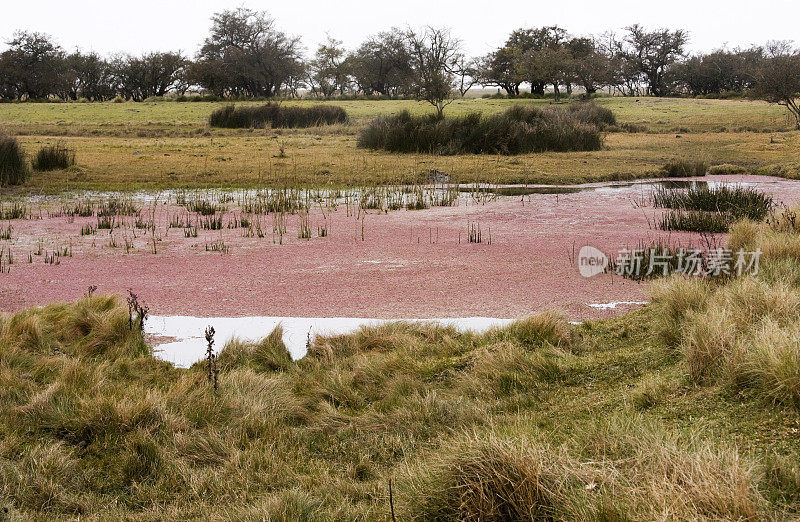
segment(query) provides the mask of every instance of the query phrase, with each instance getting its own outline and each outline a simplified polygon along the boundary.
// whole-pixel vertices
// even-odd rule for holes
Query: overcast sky
[[[5,1],[0,19],[0,39],[6,41],[18,28],[51,34],[67,51],[76,48],[102,53],[180,50],[192,57],[208,32],[211,14],[222,9],[242,6],[267,11],[276,19],[278,27],[289,34],[301,36],[306,49],[311,53],[327,34],[343,41],[348,48],[354,48],[369,34],[392,27],[431,25],[451,27],[470,55],[482,55],[501,45],[510,31],[520,27],[560,25],[574,34],[598,33],[636,23],[651,27],[685,28],[691,32],[691,51],[710,50],[727,44],[731,47],[763,43],[771,39],[800,41],[800,0],[678,0],[656,1],[641,0],[505,1],[482,0],[478,2],[443,0],[366,1],[298,0],[279,2],[262,0],[236,1],[219,0],[169,1],[142,0],[113,3],[107,0]]]

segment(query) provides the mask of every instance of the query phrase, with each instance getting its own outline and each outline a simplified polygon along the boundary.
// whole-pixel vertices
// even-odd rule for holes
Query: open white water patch
[[[621,302],[597,303],[588,303],[588,306],[596,309],[603,310],[611,310],[615,309],[620,306],[643,306],[648,304],[648,302],[638,301],[619,301]]]
[[[208,318],[184,316],[150,316],[146,322],[145,333],[156,338],[170,339],[154,346],[154,355],[179,367],[188,367],[204,357],[206,350],[205,329],[211,325],[215,330],[215,349],[220,351],[229,340],[236,338],[249,341],[257,341],[267,336],[280,324],[283,328],[283,341],[294,360],[305,356],[308,341],[313,339],[316,335],[338,335],[351,333],[363,326],[375,326],[398,321],[421,322],[426,323],[433,322],[465,331],[469,330],[480,333],[494,327],[503,327],[514,320],[482,317],[435,319],[402,319],[392,320],[357,318],[322,318],[266,317]]]

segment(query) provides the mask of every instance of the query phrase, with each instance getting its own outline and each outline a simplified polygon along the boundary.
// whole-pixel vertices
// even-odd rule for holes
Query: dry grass
[[[800,457],[800,445],[785,437],[798,405],[796,290],[788,285],[774,286],[752,278],[718,285],[676,279],[662,282],[653,307],[615,320],[572,326],[555,312],[524,319],[480,335],[425,323],[398,323],[366,328],[349,335],[316,338],[305,359],[289,361],[279,327],[261,342],[231,341],[220,352],[219,390],[208,384],[203,363],[183,371],[151,357],[138,329],[128,329],[127,307],[113,296],[99,296],[0,317],[0,495],[12,518],[151,519],[199,518],[389,520],[388,482],[392,479],[397,519],[484,520],[756,520],[796,513],[800,500],[793,463]],[[668,323],[679,333],[667,348],[654,333]],[[698,387],[686,364],[702,369]]]
[[[800,134],[786,134],[783,142],[769,145],[769,136],[749,133],[685,135],[681,140],[669,135],[611,133],[606,136],[604,150],[588,152],[526,154],[512,157],[479,155],[445,157],[421,154],[395,154],[357,149],[355,134],[317,136],[312,134],[286,133],[276,136],[255,134],[248,137],[235,136],[183,138],[61,138],[62,142],[80,158],[80,165],[64,171],[34,174],[26,186],[33,190],[53,191],[70,188],[123,189],[187,186],[241,186],[299,184],[326,185],[360,185],[418,181],[432,170],[443,172],[462,182],[481,181],[512,183],[570,183],[655,177],[669,157],[680,155],[703,158],[709,163],[735,161],[753,170],[793,161]],[[56,138],[21,137],[20,141],[25,149],[34,150],[41,142],[56,143]],[[777,173],[792,178],[800,173],[787,170]]]

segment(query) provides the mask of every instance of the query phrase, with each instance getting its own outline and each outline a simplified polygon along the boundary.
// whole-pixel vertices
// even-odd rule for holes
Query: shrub
[[[60,169],[65,169],[75,164],[75,154],[74,150],[69,149],[59,143],[56,144],[43,146],[37,153],[32,163],[33,168],[38,171],[48,171]]]
[[[591,110],[574,111],[556,108],[540,108],[517,105],[500,114],[485,116],[475,113],[461,117],[440,119],[434,115],[412,116],[407,110],[393,116],[377,118],[361,131],[358,140],[358,147],[404,153],[428,153],[445,155],[460,154],[500,154],[509,155],[550,151],[560,152],[598,150],[603,144],[599,125],[584,122],[581,118],[589,118]]]
[[[27,179],[29,172],[24,153],[21,148],[16,138],[0,135],[0,186],[13,185],[17,185],[22,183]]]
[[[237,107],[233,105],[229,105],[216,110],[209,116],[209,123],[212,127],[231,128],[262,128],[268,124],[273,128],[301,128],[342,123],[346,123],[348,119],[347,113],[341,107],[325,105],[318,105],[310,107],[286,106],[271,103],[261,106],[255,106]]]

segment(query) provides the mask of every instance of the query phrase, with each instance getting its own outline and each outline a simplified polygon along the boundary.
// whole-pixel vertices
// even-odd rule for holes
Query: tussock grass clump
[[[60,143],[44,146],[37,152],[32,161],[33,168],[38,171],[49,171],[61,169],[65,169],[75,164],[75,154],[74,150],[68,148]]]
[[[554,108],[543,109],[516,104],[501,114],[486,116],[476,113],[454,118],[439,118],[435,115],[413,116],[407,111],[388,117],[379,117],[366,126],[359,135],[358,147],[404,153],[427,153],[444,155],[465,154],[497,154],[510,155],[551,151],[560,152],[598,150],[603,146],[600,128],[597,124],[584,122],[581,118],[589,119],[600,116],[589,109],[569,110]]]
[[[303,128],[327,125],[347,123],[348,119],[346,111],[339,106],[319,105],[309,107],[293,106],[288,106],[272,103],[261,106],[239,106],[229,105],[214,111],[209,118],[209,123],[212,127],[231,128],[262,128],[268,124],[273,128]]]
[[[562,348],[570,348],[572,340],[572,329],[566,317],[559,313],[551,311],[515,321],[504,327],[495,328],[484,334],[485,338],[493,341],[506,340],[513,340],[526,347],[534,347],[546,344]]]
[[[84,298],[73,304],[54,304],[38,309],[24,311],[12,316],[0,325],[0,344],[13,349],[35,354],[62,353],[75,357],[113,357],[123,354],[130,357],[149,355],[149,350],[142,339],[129,328],[129,314],[127,308],[116,296],[103,295]]]
[[[708,171],[708,164],[703,161],[681,160],[672,160],[663,166],[659,172],[662,177],[698,177],[706,175]]]
[[[711,284],[707,281],[676,276],[655,281],[651,289],[652,302],[657,311],[655,329],[669,347],[676,347],[682,338],[681,329],[688,313],[704,310],[713,291]]]
[[[20,146],[16,138],[0,134],[0,186],[5,186],[18,185],[24,183],[29,174],[29,170],[24,152]]]
[[[413,520],[472,520],[476,521],[533,520],[758,520],[763,499],[753,485],[753,477],[748,464],[735,450],[677,438],[635,416],[625,417],[614,415],[611,419],[584,426],[558,447],[525,437],[501,437],[483,434],[458,439],[417,468],[410,469],[401,501],[406,509],[402,514]]]
[[[452,446],[441,459],[427,465],[427,471],[411,483],[409,499],[411,520],[447,520],[492,521],[515,520],[551,520],[564,502],[565,490],[562,464],[548,448],[538,447],[491,438],[487,440],[476,437]]]
[[[749,221],[740,222],[733,228],[729,247],[763,251],[759,273],[714,286],[702,282],[676,278],[654,285],[653,301],[659,312],[656,322],[668,346],[681,349],[690,381],[709,386],[718,384],[732,390],[746,390],[768,402],[800,407],[800,374],[797,370],[800,359],[800,345],[796,341],[800,327],[800,248],[790,209],[759,224]]]
[[[653,344],[651,323],[664,314],[649,308],[627,317],[570,326],[554,313],[527,319],[482,335],[426,323],[385,324],[342,336],[316,337],[307,357],[289,362],[279,327],[261,342],[230,342],[218,355],[219,375],[211,384],[206,363],[182,370],[151,357],[125,303],[116,297],[97,296],[0,317],[0,495],[11,516],[23,519],[178,519],[213,513],[222,518],[347,520],[391,517],[392,507],[398,520],[751,520],[777,517],[791,508],[797,488],[791,466],[777,461],[764,463],[765,474],[751,472],[752,462],[728,446],[729,437],[753,445],[752,458],[778,450],[788,463],[797,461],[797,451],[787,444],[784,430],[761,430],[750,438],[746,422],[764,427],[763,404],[753,401],[735,405],[713,393],[693,392],[680,377],[677,353]],[[764,316],[773,323],[759,323],[766,350],[778,344],[787,348],[735,360],[749,390],[772,387],[770,401],[786,405],[797,384],[792,364],[794,329],[784,338],[768,340],[764,329],[781,330],[797,321],[790,298],[795,288],[769,292],[752,280],[738,287],[704,283],[703,306],[721,310],[740,334]],[[701,319],[673,288],[673,315],[693,323]],[[690,402],[693,422],[674,428],[662,420]],[[789,415],[769,425],[791,425],[795,417]],[[709,374],[709,383],[725,374]]]
[[[327,360],[339,359],[359,354],[405,350],[415,347],[424,347],[457,339],[463,335],[454,328],[431,323],[396,322],[375,326],[362,326],[355,334],[328,337],[319,336],[309,348],[307,355],[313,358]]]
[[[237,368],[249,368],[259,372],[285,371],[291,366],[292,362],[290,354],[283,341],[283,328],[279,325],[266,337],[259,342],[244,342],[240,340],[232,340],[226,344],[217,357],[218,367],[223,371],[228,371]]]

